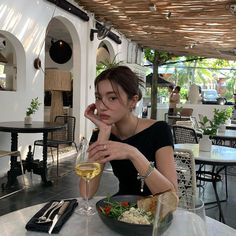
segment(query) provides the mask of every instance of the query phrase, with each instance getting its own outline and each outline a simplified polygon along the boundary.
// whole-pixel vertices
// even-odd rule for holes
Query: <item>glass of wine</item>
[[[77,212],[80,214],[85,215],[94,215],[95,213],[95,209],[89,205],[89,189],[90,181],[95,177],[100,174],[101,170],[101,167],[99,163],[89,161],[88,156],[87,150],[88,148],[88,143],[87,141],[84,137],[81,141],[81,145],[79,151],[79,152],[76,158],[75,169],[76,174],[82,178],[85,182],[85,201],[79,208]]]

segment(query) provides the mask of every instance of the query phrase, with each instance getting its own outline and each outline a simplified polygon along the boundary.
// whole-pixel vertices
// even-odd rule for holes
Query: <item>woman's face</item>
[[[116,87],[118,91],[114,90],[109,80],[104,80],[100,82],[99,82],[96,89],[95,94],[96,98],[96,102],[95,102],[98,115],[102,121],[103,121],[107,124],[113,124],[121,120],[124,116],[128,114],[133,105],[133,101],[128,99],[128,97],[124,90],[118,84],[115,88],[116,90]]]

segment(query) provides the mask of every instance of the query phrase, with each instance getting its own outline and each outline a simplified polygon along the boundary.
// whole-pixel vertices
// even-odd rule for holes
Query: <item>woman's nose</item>
[[[107,109],[107,107],[104,102],[105,101],[101,100],[97,102],[99,103],[95,105],[101,110],[103,110]]]

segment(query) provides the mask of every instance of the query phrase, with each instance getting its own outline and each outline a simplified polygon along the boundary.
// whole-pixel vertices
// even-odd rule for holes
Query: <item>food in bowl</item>
[[[153,228],[153,224],[140,224],[124,222],[119,220],[118,219],[121,214],[126,211],[133,207],[137,209],[138,207],[137,205],[138,201],[145,198],[141,196],[133,195],[119,195],[115,196],[109,197],[99,200],[96,204],[96,208],[99,216],[103,223],[107,225],[108,228],[125,236],[125,235],[130,236],[130,235],[141,236],[151,236]],[[160,234],[166,230],[170,225],[172,221],[173,217],[172,212],[163,219],[158,230]]]
[[[153,214],[149,211],[147,212],[141,209],[133,207],[130,208],[130,209],[122,213],[118,218],[119,221],[128,222],[126,223],[139,224],[148,225],[153,223],[154,219],[154,218]]]

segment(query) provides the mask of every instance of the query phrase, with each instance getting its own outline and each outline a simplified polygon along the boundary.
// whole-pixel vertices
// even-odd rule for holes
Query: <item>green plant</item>
[[[115,67],[120,65],[125,62],[121,61],[118,61],[117,63],[116,58],[118,55],[117,53],[112,60],[108,59],[105,59],[105,60],[98,63],[96,67],[96,74],[97,76],[103,71],[107,69]]]
[[[39,108],[39,107],[41,104],[39,101],[38,97],[37,97],[33,99],[32,98],[30,105],[27,109],[26,112],[26,116],[29,116],[35,113]]]
[[[208,135],[215,135],[217,131],[217,130],[221,124],[225,124],[226,120],[230,118],[232,115],[232,108],[230,107],[227,108],[222,110],[216,109],[214,109],[214,115],[212,120],[208,119],[207,115],[206,117],[205,115],[202,120],[199,122],[201,126],[200,130],[201,129],[203,133],[203,134]]]
[[[222,110],[216,109],[214,109],[214,116],[213,118],[215,125],[219,127],[219,125],[224,124],[225,124],[226,120],[228,120],[232,115],[232,108],[230,107],[227,108]]]

